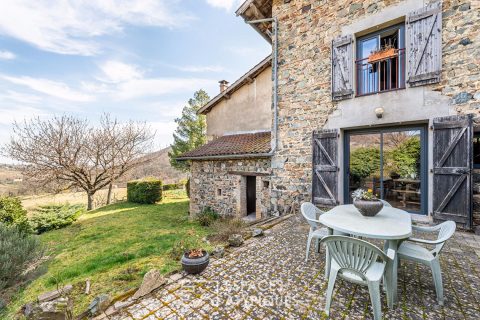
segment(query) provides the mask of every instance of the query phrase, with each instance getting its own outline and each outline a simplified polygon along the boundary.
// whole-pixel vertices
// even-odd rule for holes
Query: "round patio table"
[[[384,207],[375,217],[365,217],[352,205],[340,205],[319,216],[319,221],[328,228],[329,234],[333,234],[333,230],[340,231],[352,235],[375,239],[386,240],[384,251],[391,249],[395,251],[395,257],[393,261],[389,263],[386,274],[387,298],[389,308],[393,308],[397,300],[397,276],[398,262],[397,249],[401,242],[412,235],[412,228],[411,217],[408,212],[392,207]],[[330,260],[327,249],[325,273],[327,277],[330,269]]]

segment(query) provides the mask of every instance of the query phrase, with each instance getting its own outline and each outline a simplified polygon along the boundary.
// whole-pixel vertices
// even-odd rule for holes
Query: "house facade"
[[[187,160],[191,162],[190,199],[190,214],[196,214],[208,207],[223,215],[232,215],[257,219],[268,216],[270,212],[271,143],[272,99],[272,81],[271,56],[263,60],[230,86],[225,80],[220,81],[220,93],[198,111],[207,117],[207,144],[190,152],[183,154],[180,160]]]
[[[271,130],[272,147],[268,170],[269,186],[266,214],[284,214],[303,201],[314,201],[319,207],[351,202],[350,193],[357,188],[371,188],[381,197],[422,220],[453,220],[468,230],[480,224],[475,203],[476,176],[475,171],[478,148],[474,115],[478,115],[480,104],[480,3],[473,1],[443,1],[393,0],[379,1],[247,0],[236,12],[272,44],[272,87]]]

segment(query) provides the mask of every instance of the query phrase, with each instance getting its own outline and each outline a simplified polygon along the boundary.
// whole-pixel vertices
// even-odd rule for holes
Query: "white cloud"
[[[154,0],[79,0],[75,1],[59,0],[17,0],[13,1],[0,1],[0,34],[12,37],[28,43],[43,50],[63,54],[94,55],[101,51],[101,46],[94,38],[121,32],[126,25],[133,25],[167,27],[175,27],[183,24],[192,17],[176,9],[178,0]]]
[[[39,103],[42,99],[38,96],[37,95],[27,94],[15,91],[9,90],[4,93],[0,95],[0,101],[8,100],[10,101],[27,104],[35,104]]]
[[[207,3],[212,6],[217,8],[221,8],[227,10],[227,11],[231,10],[234,5],[238,5],[241,1],[242,0],[206,0]]]
[[[199,66],[192,65],[188,66],[180,66],[176,68],[182,71],[199,73],[204,72],[221,72],[225,71],[225,68],[221,66],[217,65],[205,66]]]
[[[0,75],[0,77],[14,84],[28,87],[33,90],[47,95],[65,100],[79,102],[86,102],[94,100],[94,97],[73,89],[64,83],[41,78],[34,78],[26,76],[14,77],[12,76]]]
[[[2,115],[0,118],[0,125],[12,125],[16,121],[20,122],[21,121],[30,119],[34,117],[42,117],[48,114],[43,110],[36,108],[28,106],[20,105],[15,105],[14,109],[13,107],[4,107],[0,108],[0,111]]]
[[[0,50],[0,60],[12,60],[16,58],[16,55],[13,53],[9,51],[4,50]]]
[[[102,70],[104,77],[100,78],[100,80],[108,82],[117,83],[131,80],[140,78],[143,76],[143,72],[136,66],[127,64],[119,61],[110,60],[101,65],[100,68]]]
[[[157,96],[185,91],[192,91],[201,88],[214,85],[217,82],[213,80],[194,78],[146,78],[144,79],[137,79],[121,83],[116,87],[115,97],[122,99],[127,99],[140,98],[150,96]]]

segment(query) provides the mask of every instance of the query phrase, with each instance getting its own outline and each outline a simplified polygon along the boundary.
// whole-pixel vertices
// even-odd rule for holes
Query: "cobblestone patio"
[[[185,277],[152,294],[118,314],[112,315],[109,319],[292,319],[322,319],[326,316],[322,311],[325,304],[325,292],[327,285],[324,276],[324,250],[319,254],[311,254],[309,262],[305,263],[305,248],[307,233],[307,225],[298,217],[293,217],[269,230],[265,237],[253,239],[243,247],[228,254],[222,259],[214,260],[202,275]],[[480,237],[469,233],[457,232],[454,239],[449,242],[442,253],[441,263],[445,290],[445,307],[436,306],[435,290],[430,270],[420,265],[403,262],[399,271],[399,306],[394,310],[387,310],[385,293],[382,297],[384,319],[480,319]],[[339,280],[336,286],[331,315],[331,319],[369,319],[373,317],[371,312],[368,292],[366,288]]]

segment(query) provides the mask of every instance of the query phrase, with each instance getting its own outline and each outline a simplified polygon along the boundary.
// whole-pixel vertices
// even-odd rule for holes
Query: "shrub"
[[[31,232],[31,227],[28,220],[27,215],[27,211],[23,207],[19,198],[6,196],[2,196],[4,197],[0,197],[0,223],[3,223],[8,226],[16,226],[20,231],[25,232]]]
[[[210,226],[213,222],[219,218],[219,214],[216,212],[210,207],[205,207],[202,211],[202,212],[197,215],[197,219],[202,226]]]
[[[362,147],[351,152],[350,157],[350,174],[353,180],[358,183],[362,181],[362,180],[378,171],[380,167],[380,152],[379,148],[372,147],[368,148]]]
[[[172,184],[163,184],[162,186],[162,190],[165,191],[181,189],[184,187],[184,184],[180,183],[174,183]]]
[[[70,205],[66,204],[62,205],[57,205],[53,204],[51,205],[47,205],[41,206],[37,208],[30,219],[31,224],[35,232],[39,234],[50,230],[57,229],[67,226],[71,224],[85,211],[85,207],[82,205]]]
[[[160,180],[152,178],[148,178],[146,179],[131,181],[127,183],[127,199],[129,202],[145,204],[153,204],[157,202],[162,200],[162,184]]]
[[[213,231],[213,235],[211,237],[213,240],[224,241],[228,240],[229,236],[233,234],[243,234],[245,227],[245,222],[241,219],[233,217],[225,217],[217,220],[212,223],[211,227]]]
[[[13,227],[0,223],[0,291],[5,288],[13,284],[20,279],[28,266],[37,261],[43,256],[43,249],[37,237],[27,234],[15,226]]]

